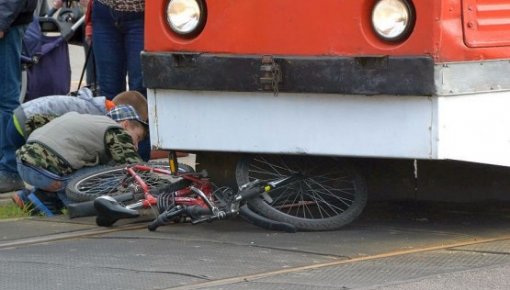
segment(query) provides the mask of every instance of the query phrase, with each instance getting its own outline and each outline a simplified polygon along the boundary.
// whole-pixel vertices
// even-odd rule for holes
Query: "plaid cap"
[[[148,126],[148,124],[141,119],[141,118],[134,108],[130,105],[118,105],[108,112],[107,112],[106,116],[107,116],[118,122],[120,121],[127,120],[135,120],[141,123],[146,126]]]

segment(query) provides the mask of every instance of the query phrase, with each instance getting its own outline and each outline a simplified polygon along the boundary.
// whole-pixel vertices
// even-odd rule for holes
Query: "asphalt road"
[[[92,218],[68,219],[64,216],[49,218],[42,217],[20,220],[0,221],[0,289],[97,289],[280,289],[324,289],[510,289],[510,236],[507,229],[510,225],[509,209],[497,204],[481,208],[429,203],[419,207],[389,203],[377,203],[368,207],[360,219],[340,230],[327,232],[300,232],[293,234],[269,231],[257,228],[239,219],[195,226],[185,223],[174,224],[159,228],[156,232],[148,232],[146,222],[152,219],[150,212],[136,220],[120,222],[111,228],[98,228]]]

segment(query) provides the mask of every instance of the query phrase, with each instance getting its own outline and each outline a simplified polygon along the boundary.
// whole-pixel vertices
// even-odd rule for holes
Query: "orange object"
[[[254,55],[259,54],[313,56],[373,56],[378,55],[401,56],[415,56],[422,55],[431,56],[437,62],[461,61],[506,58],[510,57],[510,11],[508,1],[501,0],[412,0],[417,15],[415,27],[407,40],[401,43],[387,43],[377,38],[370,23],[371,10],[376,0],[350,0],[346,1],[330,0],[313,1],[279,0],[236,0],[206,1],[207,9],[207,18],[204,29],[198,36],[191,38],[183,38],[172,32],[166,22],[165,6],[168,0],[153,0],[146,2],[146,18],[145,50],[151,52],[163,51],[172,52],[184,51],[189,52]]]
[[[85,36],[91,39],[93,30],[92,25],[92,12],[93,0],[89,0],[87,4],[85,18]]]
[[[114,107],[115,109],[115,103],[110,100],[106,99],[105,102],[105,106],[107,111],[109,111],[113,109]]]

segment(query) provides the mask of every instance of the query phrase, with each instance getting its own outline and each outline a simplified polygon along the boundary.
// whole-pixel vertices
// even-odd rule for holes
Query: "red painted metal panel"
[[[388,44],[378,39],[372,31],[370,23],[371,10],[376,0],[207,0],[208,19],[203,31],[196,38],[184,39],[171,32],[166,23],[164,10],[167,0],[146,0],[146,19],[145,50],[153,52],[160,51],[217,53],[242,55],[255,54],[314,56],[370,56],[379,55],[402,56],[431,55],[437,63],[456,61],[475,61],[491,59],[510,59],[510,50],[504,46],[510,44],[510,17],[510,0],[412,0],[417,14],[416,25],[410,37],[401,44]],[[472,17],[477,17],[476,28],[468,31],[467,26]],[[476,8],[473,13],[467,13],[470,4]]]
[[[463,18],[464,38],[467,46],[472,47],[487,47],[506,46],[510,45],[510,0],[463,0]]]
[[[415,5],[420,12],[419,19],[420,24],[416,26],[410,38],[403,43],[389,44],[378,39],[372,30],[370,22],[371,8],[376,0],[217,0],[207,1],[208,18],[204,30],[194,39],[186,40],[172,33],[165,24],[162,11],[166,0],[152,0],[146,2],[147,17],[146,50],[151,51],[165,50],[170,51],[194,51],[220,53],[252,54],[295,55],[317,56],[322,55],[332,56],[339,55],[345,56],[360,55],[421,55],[433,53],[433,33],[430,27],[434,24],[433,10],[435,5],[425,1],[416,1]]]

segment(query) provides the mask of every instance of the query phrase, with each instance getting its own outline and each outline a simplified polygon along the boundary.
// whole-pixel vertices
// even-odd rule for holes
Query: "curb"
[[[7,196],[7,194],[2,194],[0,196],[0,205],[3,206],[8,204],[13,203],[10,197],[10,192]],[[5,197],[3,196],[5,195]]]

